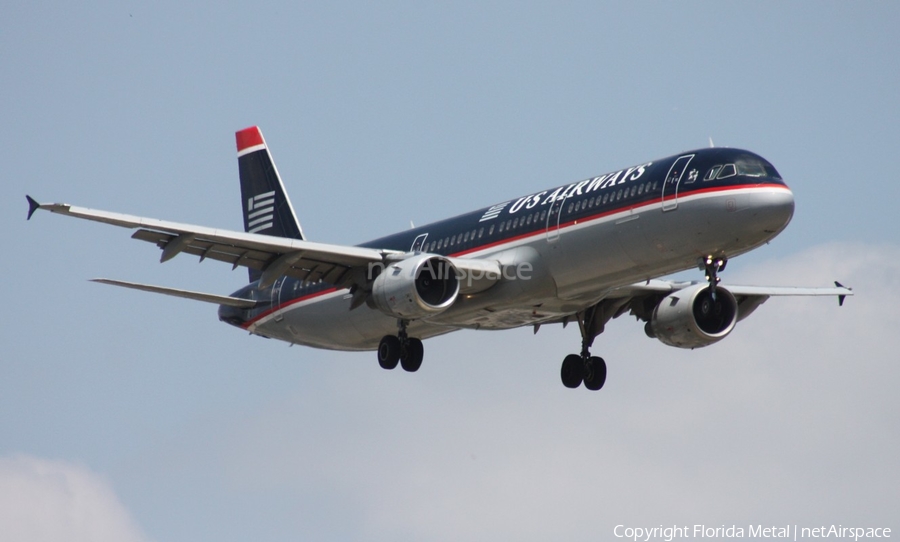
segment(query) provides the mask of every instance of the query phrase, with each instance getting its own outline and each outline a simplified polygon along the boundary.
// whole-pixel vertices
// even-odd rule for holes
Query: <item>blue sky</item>
[[[792,523],[897,526],[899,430],[896,368],[900,259],[894,158],[900,138],[899,6],[891,2],[623,3],[274,3],[263,6],[232,3],[92,3],[86,6],[35,2],[7,6],[0,21],[2,196],[6,312],[0,332],[0,529],[27,540],[281,540],[612,539],[615,525]],[[545,188],[709,144],[747,148],[772,160],[796,195],[793,224],[770,245],[730,262],[724,281],[822,286],[841,279],[858,293],[840,311],[832,300],[770,300],[725,341],[704,350],[682,352],[648,339],[634,321],[614,321],[594,347],[610,364],[609,384],[599,394],[567,391],[558,382],[559,361],[579,346],[576,328],[455,333],[427,342],[424,368],[415,375],[381,371],[370,353],[324,352],[251,337],[218,322],[212,306],[88,283],[99,276],[221,293],[242,287],[246,273],[184,257],[159,265],[156,248],[129,240],[129,231],[42,214],[27,223],[25,197],[239,230],[241,221],[233,132],[249,125],[261,125],[308,237],[319,242],[355,243]]]

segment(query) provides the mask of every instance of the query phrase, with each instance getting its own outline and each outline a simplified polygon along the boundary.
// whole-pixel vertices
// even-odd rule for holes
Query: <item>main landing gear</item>
[[[595,337],[602,332],[605,324],[610,316],[597,305],[577,314],[578,323],[582,336],[582,349],[580,354],[572,354],[565,357],[561,367],[561,379],[564,386],[572,389],[577,388],[583,383],[586,388],[593,391],[601,389],[606,381],[607,367],[604,358],[590,355],[590,348]]]
[[[601,389],[605,383],[607,371],[606,363],[602,358],[595,356],[591,356],[589,352],[585,351],[578,355],[573,354],[566,356],[562,364],[561,371],[561,378],[564,386],[573,389],[579,387],[583,382],[587,389],[594,391]]]
[[[390,370],[395,368],[399,363],[406,372],[416,372],[421,366],[424,355],[424,348],[421,339],[408,337],[406,329],[409,322],[401,319],[397,321],[399,330],[397,335],[386,335],[381,339],[377,353],[379,364],[382,368]]]

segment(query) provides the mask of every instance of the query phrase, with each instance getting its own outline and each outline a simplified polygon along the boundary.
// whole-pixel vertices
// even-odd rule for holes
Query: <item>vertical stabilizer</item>
[[[259,128],[254,126],[236,132],[236,139],[244,223],[245,232],[304,240],[302,230],[271,155]],[[250,282],[258,279],[262,272],[250,269]]]

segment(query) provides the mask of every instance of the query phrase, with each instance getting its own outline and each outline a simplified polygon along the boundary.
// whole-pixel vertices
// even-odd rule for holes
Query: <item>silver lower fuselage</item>
[[[557,321],[613,295],[617,288],[696,267],[699,259],[709,255],[732,258],[766,243],[786,227],[794,213],[793,193],[783,184],[759,184],[697,192],[577,221],[558,223],[527,236],[464,256],[497,260],[506,272],[500,282],[479,294],[461,295],[451,307],[435,316],[410,322],[408,332],[411,337],[427,338],[459,329],[504,329]],[[397,333],[397,319],[365,304],[351,311],[350,290],[327,290],[307,298],[285,302],[290,296],[276,283],[271,292],[274,310],[245,326],[252,333],[301,345],[340,350],[375,350],[383,336]]]

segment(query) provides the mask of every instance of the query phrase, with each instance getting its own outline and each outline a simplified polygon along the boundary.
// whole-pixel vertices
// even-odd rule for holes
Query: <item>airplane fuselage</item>
[[[504,329],[557,321],[597,303],[615,288],[697,267],[698,260],[707,256],[735,257],[769,241],[788,225],[794,210],[793,195],[773,166],[755,153],[737,149],[711,148],[688,152],[516,198],[483,209],[367,242],[359,246],[399,251],[498,261],[505,277],[492,288],[460,296],[450,308],[434,316],[409,321],[408,334],[422,339],[460,329]],[[220,306],[219,318],[258,335],[321,348],[344,350],[376,350],[382,337],[397,332],[397,319],[366,303],[350,311],[352,293],[317,280],[314,273],[304,281],[285,275],[261,290],[258,280],[232,294],[259,302],[251,309]]]

